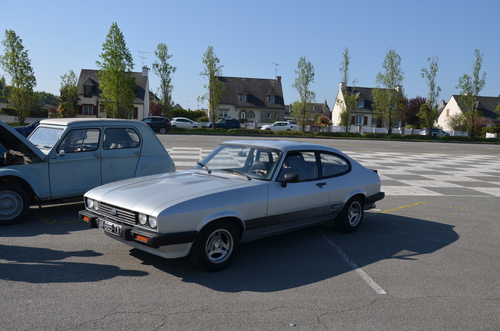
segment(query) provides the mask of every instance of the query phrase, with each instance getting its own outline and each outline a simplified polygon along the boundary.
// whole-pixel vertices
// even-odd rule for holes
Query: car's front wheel
[[[229,221],[225,220],[209,224],[201,230],[194,243],[191,249],[190,256],[191,261],[198,267],[208,271],[216,271],[224,269],[231,263],[235,256],[239,243],[239,236],[235,225]]]
[[[364,206],[363,202],[361,198],[357,196],[353,197],[347,202],[342,210],[335,220],[335,226],[339,231],[348,233],[357,230],[361,223],[364,215]]]
[[[167,133],[167,129],[165,127],[161,127],[159,130],[159,133],[162,134],[166,134]]]
[[[29,206],[29,197],[27,193],[23,189],[16,185],[10,184],[0,184],[0,225],[10,225],[16,223],[23,214],[28,210]]]

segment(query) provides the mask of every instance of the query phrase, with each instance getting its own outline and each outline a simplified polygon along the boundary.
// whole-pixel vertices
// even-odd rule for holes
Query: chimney
[[[147,66],[145,64],[142,68],[142,76],[144,77],[148,77],[148,70],[149,70]]]
[[[281,83],[281,76],[276,76],[276,79],[277,83]]]

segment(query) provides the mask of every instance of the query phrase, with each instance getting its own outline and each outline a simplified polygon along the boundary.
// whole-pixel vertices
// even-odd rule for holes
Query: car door
[[[87,191],[101,184],[101,164],[99,142],[100,134],[100,130],[96,128],[85,128],[83,129],[76,129],[68,131],[62,139],[60,144],[52,151],[49,157],[49,173],[51,193],[52,198],[57,198],[81,195]]]
[[[132,127],[123,127],[119,128],[105,128],[101,154],[102,157],[101,162],[102,184],[104,184],[123,179],[135,177],[136,169],[141,153],[141,139],[136,130]]]
[[[327,183],[323,180],[319,178],[318,163],[314,152],[298,152],[294,153],[288,153],[286,157],[276,181],[269,184],[268,219],[265,232],[265,235],[271,235],[319,223],[331,217],[329,205],[329,188]],[[299,181],[284,184],[284,176],[286,172],[299,174]],[[302,164],[295,165],[288,161],[296,156],[300,156],[303,160]]]
[[[320,152],[318,155],[318,159],[320,163],[321,172],[323,180],[326,182],[330,189],[329,206],[330,204],[330,212],[334,218],[341,210],[345,197],[349,194],[352,189],[352,181],[348,180],[347,177],[351,170],[351,164],[347,159],[340,155],[327,152]]]

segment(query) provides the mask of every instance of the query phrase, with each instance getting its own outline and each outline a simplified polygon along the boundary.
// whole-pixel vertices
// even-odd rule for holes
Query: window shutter
[[[352,116],[351,119],[351,124],[353,124],[354,126],[355,122],[355,116]]]
[[[363,125],[367,125],[368,121],[368,117],[366,116],[364,116],[364,120]]]

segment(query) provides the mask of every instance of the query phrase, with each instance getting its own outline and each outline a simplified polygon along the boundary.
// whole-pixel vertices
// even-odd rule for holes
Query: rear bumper
[[[139,229],[112,221],[105,220],[121,228],[120,238],[125,241],[131,241],[140,243],[154,248],[158,248],[162,246],[174,245],[192,243],[198,233],[197,231],[193,231],[174,233],[163,234],[150,232],[145,230]],[[98,215],[86,210],[79,211],[79,220],[86,222],[92,228],[99,228],[99,219],[104,220]]]

